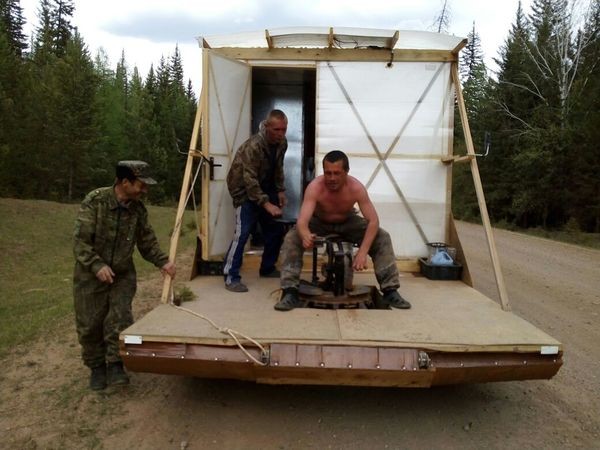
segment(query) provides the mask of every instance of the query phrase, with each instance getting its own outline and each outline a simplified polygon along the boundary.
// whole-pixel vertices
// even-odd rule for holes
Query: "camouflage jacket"
[[[268,193],[265,192],[264,187],[272,184],[276,192],[285,191],[283,162],[287,146],[287,139],[278,145],[273,159],[271,157],[269,146],[263,133],[260,132],[252,136],[241,145],[236,153],[227,176],[227,185],[235,207],[239,206],[247,200],[251,200],[259,205],[266,203],[269,199]]]
[[[161,251],[156,237],[152,228],[148,222],[148,215],[145,207],[141,201],[131,201],[127,207],[119,204],[116,198],[113,187],[105,187],[94,190],[88,194],[81,204],[75,224],[74,233],[74,255],[76,260],[75,275],[96,274],[104,265],[108,265],[117,274],[126,272],[134,269],[132,257],[136,243],[142,256],[156,266],[161,267],[168,262],[168,256]]]

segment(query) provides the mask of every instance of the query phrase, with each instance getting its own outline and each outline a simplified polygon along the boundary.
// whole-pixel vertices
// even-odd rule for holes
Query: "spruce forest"
[[[197,102],[191,83],[185,83],[182,61],[177,47],[168,59],[163,58],[143,77],[136,68],[129,70],[124,53],[114,69],[109,66],[107,56],[101,51],[92,57],[81,35],[71,23],[74,7],[72,0],[41,0],[38,9],[38,22],[30,45],[23,33],[24,20],[19,0],[0,0],[0,196],[65,201],[80,201],[91,189],[112,184],[114,177],[114,166],[118,160],[141,159],[149,162],[156,178],[162,182],[150,190],[151,202],[168,203],[178,198],[186,156],[179,153],[188,149]]]
[[[72,21],[75,3],[71,0],[40,0],[34,36],[25,36],[22,10],[19,0],[0,0],[0,196],[78,202],[93,188],[112,183],[115,162],[124,159],[148,160],[161,183],[151,191],[151,202],[172,203],[178,198],[185,160],[185,153],[189,144],[197,101],[190,81],[184,82],[182,59],[176,46],[171,56],[163,58],[144,75],[128,67],[125,53],[113,69],[102,51],[92,55]],[[495,57],[498,70],[492,74],[485,65],[476,22],[468,33],[469,42],[461,53],[460,70],[472,136],[478,153],[485,153],[484,138],[490,136],[489,154],[477,158],[492,222],[516,226],[600,232],[600,0],[534,0],[528,13],[519,5],[505,41]],[[478,209],[469,167],[461,163],[454,166],[453,211],[456,218],[477,219]],[[458,112],[455,116],[455,154],[465,154],[464,138]],[[447,28],[448,16],[441,16],[439,32]]]

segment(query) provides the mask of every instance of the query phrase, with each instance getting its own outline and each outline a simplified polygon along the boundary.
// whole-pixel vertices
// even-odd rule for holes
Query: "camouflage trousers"
[[[74,279],[74,304],[77,334],[82,350],[82,358],[85,365],[89,367],[95,367],[102,364],[120,361],[119,350],[119,333],[133,323],[132,306],[132,301],[136,291],[136,274],[135,270],[117,274],[112,285],[101,283],[92,273],[78,274],[77,267]]]
[[[400,285],[398,269],[390,235],[380,227],[368,253],[373,261],[375,275],[382,291],[389,289],[398,289]],[[300,236],[295,227],[286,234],[282,248],[281,261],[281,288],[298,287],[300,282],[300,275],[302,270],[304,250]],[[314,216],[310,219],[309,226],[310,231],[318,236],[325,236],[331,234],[340,235],[345,241],[360,245],[364,236],[368,223],[364,218],[355,213],[350,215],[345,222],[334,224],[324,222]]]

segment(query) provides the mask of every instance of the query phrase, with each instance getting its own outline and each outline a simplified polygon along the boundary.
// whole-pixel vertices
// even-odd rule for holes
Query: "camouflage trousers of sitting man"
[[[393,250],[391,238],[388,232],[380,228],[368,252],[373,262],[376,279],[382,292],[396,290],[400,287],[399,275]],[[282,248],[281,261],[281,289],[298,288],[300,283],[300,275],[302,270],[304,249],[299,233],[295,227],[286,234]],[[310,220],[309,225],[310,231],[318,236],[326,236],[332,234],[337,234],[345,241],[359,245],[363,238],[367,227],[367,221],[354,211],[344,223],[327,223],[314,216]]]

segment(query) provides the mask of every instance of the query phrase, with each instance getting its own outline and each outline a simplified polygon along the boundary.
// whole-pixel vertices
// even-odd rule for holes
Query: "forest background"
[[[197,102],[191,81],[184,80],[183,64],[177,45],[172,55],[162,59],[144,76],[128,66],[124,52],[113,70],[102,50],[92,56],[72,21],[74,7],[73,0],[39,0],[38,23],[30,40],[23,32],[25,23],[19,0],[0,0],[0,197],[77,202],[91,189],[112,183],[114,162],[123,159],[148,160],[161,183],[151,191],[151,203],[174,204],[178,199]],[[469,42],[461,54],[460,69],[471,131],[478,152],[483,150],[486,133],[492,138],[489,155],[477,158],[492,221],[506,226],[537,227],[599,233],[600,229],[600,64],[600,0],[534,0],[527,16],[519,5],[512,25],[496,59],[498,71],[491,75],[486,67],[475,23],[468,34]],[[468,164],[454,167],[453,210],[455,217],[473,221],[479,214]],[[466,153],[459,115],[455,113],[455,154]],[[446,32],[450,18],[445,5],[438,18],[437,31]]]

